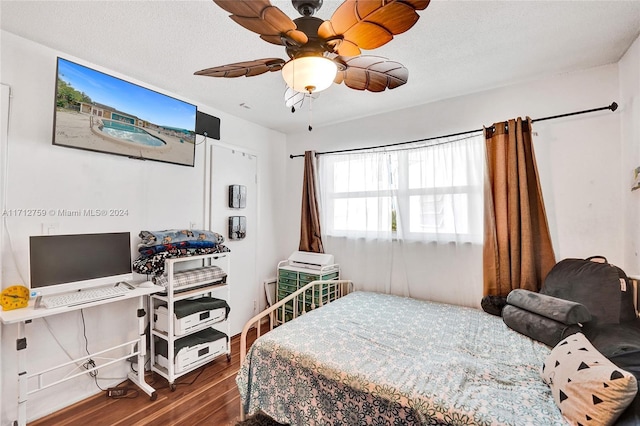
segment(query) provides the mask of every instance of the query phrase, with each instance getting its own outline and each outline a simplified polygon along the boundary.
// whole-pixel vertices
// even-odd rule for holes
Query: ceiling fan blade
[[[198,75],[216,77],[233,78],[243,76],[249,77],[258,75],[269,72],[279,71],[286,61],[279,58],[266,58],[252,61],[241,62],[237,63],[214,67],[201,70],[194,73],[194,75]]]
[[[251,31],[261,35],[264,40],[274,44],[283,45],[282,37],[286,37],[298,44],[305,44],[308,40],[307,36],[301,31],[297,30],[296,24],[283,12],[278,8],[272,5],[269,0],[214,0],[215,3],[226,11],[231,13],[230,18],[240,25]]]
[[[337,48],[336,53],[345,56],[352,56],[355,51],[353,47],[369,50],[382,46],[392,40],[394,35],[400,34],[411,28],[420,17],[415,10],[424,10],[431,0],[397,0],[381,1],[359,0],[346,0],[335,11],[330,20],[323,22],[318,30],[318,35],[324,39],[341,35],[345,39]]]
[[[339,71],[334,82],[338,84],[342,82],[350,88],[358,90],[365,90],[373,92],[380,92],[386,89],[393,89],[404,84],[408,81],[408,69],[398,62],[392,61],[382,57],[365,55],[351,58],[338,58],[346,64],[346,69],[343,71]]]
[[[260,12],[266,7],[272,6],[269,0],[213,0],[219,7],[232,14],[243,16],[259,16]]]

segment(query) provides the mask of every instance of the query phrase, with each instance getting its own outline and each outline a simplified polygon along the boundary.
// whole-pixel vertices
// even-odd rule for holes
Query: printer
[[[334,256],[330,254],[301,251],[295,251],[290,255],[286,261],[280,262],[280,266],[287,266],[302,269],[309,269],[318,271],[338,269],[338,267],[334,262]]]

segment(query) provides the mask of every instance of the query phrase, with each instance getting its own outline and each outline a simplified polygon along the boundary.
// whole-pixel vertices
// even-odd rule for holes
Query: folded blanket
[[[153,231],[142,231],[138,234],[141,239],[140,246],[146,247],[150,247],[163,244],[168,244],[186,241],[202,241],[206,240],[221,244],[225,241],[222,235],[215,232],[205,230],[187,229],[171,229],[173,230]]]
[[[173,282],[174,288],[185,287],[198,283],[207,282],[219,282],[226,281],[227,273],[218,266],[212,265],[212,266],[196,268],[192,269],[175,272],[173,273],[174,280]],[[167,288],[168,284],[168,278],[165,274],[154,277],[155,284]]]
[[[568,325],[572,325],[585,323],[591,320],[592,316],[585,306],[579,303],[522,289],[511,290],[507,297],[507,304],[512,305],[553,320]]]
[[[145,274],[160,275],[164,273],[165,263],[165,259],[177,257],[192,256],[215,253],[230,252],[229,248],[222,244],[218,244],[214,247],[208,248],[187,248],[173,249],[157,253],[150,256],[142,255],[135,260],[132,265],[134,271],[141,274]]]
[[[218,244],[216,241],[202,240],[196,241],[183,241],[174,243],[157,245],[153,246],[140,246],[138,250],[140,254],[149,256],[159,252],[175,249],[184,248],[205,248],[214,247]]]

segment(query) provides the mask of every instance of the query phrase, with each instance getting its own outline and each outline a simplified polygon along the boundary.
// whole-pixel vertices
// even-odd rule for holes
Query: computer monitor
[[[31,236],[29,241],[30,285],[32,295],[39,294],[43,295],[75,290],[126,281],[133,279],[131,260],[130,232],[60,235]]]

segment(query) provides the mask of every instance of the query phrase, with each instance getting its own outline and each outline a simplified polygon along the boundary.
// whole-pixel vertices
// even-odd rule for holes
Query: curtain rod
[[[349,152],[382,148],[428,141],[443,138],[459,136],[483,131],[485,129],[481,128],[452,134],[408,141],[362,148],[356,148],[340,150],[320,152],[316,152],[316,156],[318,155]],[[558,115],[539,118],[530,120],[533,122],[549,120],[599,111],[606,110],[616,111],[618,107],[617,102],[613,102],[608,106],[574,112]],[[289,155],[291,159],[299,157],[304,157],[303,153],[298,155]]]

